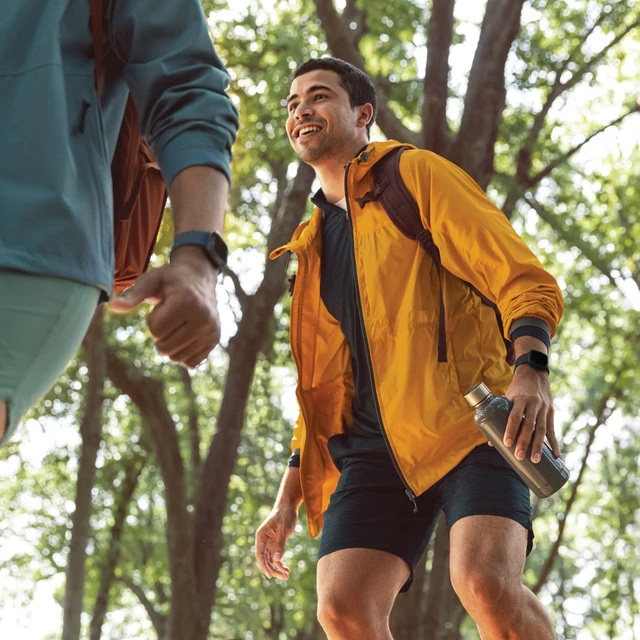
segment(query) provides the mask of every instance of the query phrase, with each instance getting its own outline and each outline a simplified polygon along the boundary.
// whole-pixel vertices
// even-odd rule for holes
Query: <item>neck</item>
[[[313,165],[317,177],[321,185],[322,191],[329,202],[335,203],[340,201],[345,195],[345,188],[344,179],[345,167],[368,141],[359,141],[348,147],[345,147],[344,152]]]

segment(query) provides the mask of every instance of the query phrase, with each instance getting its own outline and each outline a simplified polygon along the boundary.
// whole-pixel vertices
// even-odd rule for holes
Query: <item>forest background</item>
[[[640,637],[640,334],[640,5],[637,1],[545,0],[400,0],[311,0],[222,2],[203,0],[215,45],[233,77],[230,91],[243,123],[235,149],[226,233],[233,254],[218,289],[224,339],[206,366],[187,372],[154,353],[142,312],[123,317],[98,313],[76,359],[0,455],[0,637],[33,640],[128,639],[319,640],[325,637],[315,619],[314,573],[317,541],[309,541],[303,517],[289,546],[290,581],[269,583],[259,572],[253,557],[253,535],[271,505],[286,463],[295,407],[295,376],[288,344],[289,300],[285,285],[296,265],[265,259],[271,249],[284,244],[309,211],[314,172],[297,162],[284,133],[284,100],[297,62],[330,53],[364,68],[375,79],[380,95],[375,139],[396,138],[436,152],[464,167],[499,205],[563,288],[566,310],[551,356],[558,431],[572,480],[557,496],[535,503],[536,547],[527,562],[525,580],[553,614],[559,640],[634,640]],[[392,621],[396,640],[473,640],[478,636],[448,583],[446,531],[441,526],[416,574],[413,589],[399,600]],[[171,235],[168,214],[154,262],[166,261]]]

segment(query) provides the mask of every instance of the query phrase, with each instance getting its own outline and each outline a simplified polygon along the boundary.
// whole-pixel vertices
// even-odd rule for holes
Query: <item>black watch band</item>
[[[174,240],[170,255],[172,256],[175,251],[181,247],[186,246],[198,246],[203,249],[207,257],[214,267],[221,270],[227,265],[228,249],[226,244],[220,234],[215,231],[211,232],[207,231],[187,231],[177,235]]]
[[[549,360],[548,355],[540,351],[532,350],[518,357],[514,364],[514,372],[521,364],[528,364],[533,368],[550,374]]]

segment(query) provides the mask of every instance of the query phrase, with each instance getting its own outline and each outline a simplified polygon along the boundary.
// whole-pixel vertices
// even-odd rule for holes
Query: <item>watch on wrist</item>
[[[532,368],[549,373],[550,372],[548,355],[540,351],[532,350],[517,358],[514,364],[514,372],[521,364],[529,364]]]
[[[187,231],[177,235],[174,240],[170,255],[170,260],[176,250],[184,246],[197,246],[202,248],[206,256],[214,267],[220,270],[227,266],[228,248],[225,242],[219,233],[215,231],[211,232],[207,231]]]

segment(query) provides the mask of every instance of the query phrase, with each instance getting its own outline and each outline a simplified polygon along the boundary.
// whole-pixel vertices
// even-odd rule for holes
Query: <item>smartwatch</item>
[[[550,372],[548,355],[540,351],[532,350],[518,357],[514,365],[514,372],[521,364],[529,364],[532,368],[549,373]]]
[[[206,256],[214,267],[220,270],[227,266],[228,248],[225,242],[219,233],[215,231],[211,232],[207,231],[187,231],[176,235],[170,254],[170,258],[176,250],[184,246],[200,246],[204,251]]]

